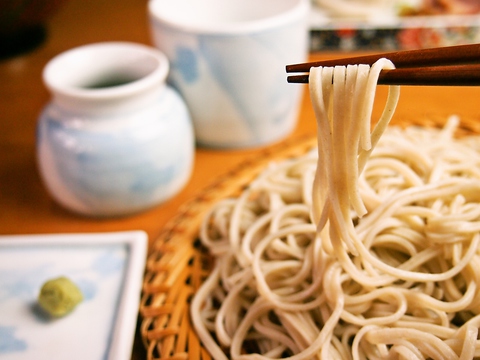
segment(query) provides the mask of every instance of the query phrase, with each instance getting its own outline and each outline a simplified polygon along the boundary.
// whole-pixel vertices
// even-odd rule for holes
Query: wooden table
[[[146,231],[151,242],[155,240],[164,224],[174,215],[179,206],[191,198],[217,176],[249,157],[254,156],[260,149],[222,151],[197,148],[194,171],[190,181],[183,191],[171,200],[152,209],[132,216],[113,219],[98,219],[82,217],[68,212],[52,201],[41,182],[36,166],[35,139],[36,122],[40,111],[49,99],[49,95],[41,80],[42,69],[52,57],[68,49],[88,43],[104,41],[131,41],[151,45],[146,10],[146,0],[71,0],[48,22],[48,38],[40,47],[29,53],[5,60],[0,60],[0,234],[26,234],[118,231],[140,229]],[[480,125],[480,88],[446,88],[404,87],[402,91],[401,99],[396,115],[396,119],[439,114],[446,116],[453,113],[478,119]],[[315,121],[308,96],[305,96],[297,127],[289,138],[315,133]],[[137,359],[145,358],[143,347],[137,338],[132,358]],[[374,108],[377,116],[387,88],[379,87],[379,100]],[[312,59],[340,56],[343,54],[318,54],[312,54]]]

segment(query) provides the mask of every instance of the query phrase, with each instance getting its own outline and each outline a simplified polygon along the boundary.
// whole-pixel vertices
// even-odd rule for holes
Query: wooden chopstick
[[[435,86],[480,86],[480,65],[475,64],[473,65],[463,65],[428,67],[404,68],[389,70],[382,70],[377,81],[379,85],[412,85]],[[286,77],[289,83],[308,83],[309,74],[294,75]]]
[[[396,69],[382,71],[377,84],[386,85],[430,85],[441,86],[445,85],[452,86],[480,86],[480,44],[471,44],[437,48],[403,51],[363,56],[290,65],[285,66],[287,73],[300,72],[308,72],[311,67],[344,65],[365,64],[371,65],[380,58],[390,59],[395,65]],[[287,81],[291,83],[308,83],[308,74],[287,76]]]

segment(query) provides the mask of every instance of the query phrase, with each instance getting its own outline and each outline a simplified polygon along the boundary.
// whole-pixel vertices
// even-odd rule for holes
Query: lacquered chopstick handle
[[[441,86],[480,86],[480,65],[459,65],[457,66],[442,66],[432,67],[410,68],[404,68],[388,70],[384,70],[379,74],[378,85],[396,85]],[[309,74],[293,75],[287,77],[288,83],[308,83]]]
[[[391,70],[386,70],[382,71],[379,77],[378,84],[391,85],[403,85],[438,86],[476,86],[480,85],[480,65],[460,65],[456,66],[441,66],[433,67],[411,68],[402,68]]]
[[[308,72],[311,67],[324,66],[349,65],[356,64],[366,64],[371,65],[381,58],[386,58],[390,60],[394,63],[396,68],[448,65],[471,64],[476,64],[480,63],[480,44],[471,44],[467,45],[461,45],[446,47],[435,48],[415,50],[400,51],[387,53],[337,59],[298,64],[287,65],[286,68],[287,73],[298,72]]]

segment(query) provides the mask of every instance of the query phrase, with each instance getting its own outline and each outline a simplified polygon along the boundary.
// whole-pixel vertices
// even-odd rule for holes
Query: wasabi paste
[[[38,297],[38,301],[41,307],[52,316],[56,317],[60,317],[65,315],[72,311],[83,299],[83,296],[80,290],[72,281],[65,277],[59,277],[45,282],[41,289]]]

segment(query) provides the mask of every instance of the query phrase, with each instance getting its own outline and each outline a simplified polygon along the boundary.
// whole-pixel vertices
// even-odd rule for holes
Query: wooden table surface
[[[222,151],[197,148],[193,174],[187,186],[174,198],[147,211],[131,216],[113,219],[97,219],[78,216],[65,210],[52,201],[41,182],[36,166],[35,139],[35,129],[39,113],[50,97],[41,80],[42,69],[52,57],[68,49],[89,43],[105,41],[131,41],[151,45],[146,9],[146,0],[69,0],[49,22],[47,39],[40,47],[29,53],[0,61],[0,234],[30,234],[119,231],[140,229],[146,231],[151,242],[155,240],[164,224],[174,215],[180,205],[190,199],[217,176],[224,173],[245,159],[254,156],[260,149]],[[458,88],[404,87],[395,118],[400,119],[420,116],[456,114],[480,120],[480,88],[466,87]],[[304,96],[303,106],[299,115],[298,125],[289,138],[309,134],[315,134],[315,121],[308,96]],[[132,358],[145,359],[145,352],[137,337]],[[386,91],[386,87],[378,87],[379,100],[374,109],[377,116]],[[342,56],[346,54],[318,53],[311,55],[312,59]]]

